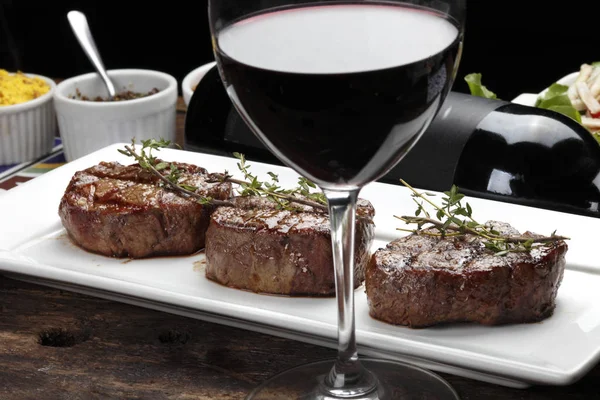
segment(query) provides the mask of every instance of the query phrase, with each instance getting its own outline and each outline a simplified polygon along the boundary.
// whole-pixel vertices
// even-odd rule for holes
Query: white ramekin
[[[164,72],[136,69],[108,70],[109,76],[113,82],[118,93],[124,90],[146,93],[155,88],[160,91],[156,94],[132,100],[108,102],[85,101],[71,98],[79,91],[81,95],[92,98],[98,96],[107,97],[107,92],[98,74],[91,73],[71,78],[58,84],[54,96],[54,100],[60,133],[62,138],[67,161],[73,160],[112,144],[122,142],[129,142],[134,138],[138,141],[145,139],[158,139],[175,140],[176,126],[177,80]]]
[[[24,74],[29,77],[36,77],[45,81],[51,87],[48,92],[37,98],[20,104],[0,106],[0,165],[9,165],[33,160],[51,152],[56,134],[56,116],[52,99],[56,88],[55,82],[51,79],[43,76],[32,74]]]
[[[184,101],[186,105],[189,105],[190,100],[194,92],[194,88],[201,80],[204,76],[217,62],[210,62],[199,67],[193,70],[187,74],[184,78],[182,82],[182,92]]]

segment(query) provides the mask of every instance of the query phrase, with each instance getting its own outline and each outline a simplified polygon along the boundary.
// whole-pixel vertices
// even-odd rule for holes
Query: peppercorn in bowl
[[[176,120],[177,80],[170,75],[162,72],[142,69],[123,69],[107,71],[115,87],[116,97],[111,100],[98,73],[90,73],[70,78],[58,84],[54,95],[54,99],[60,133],[63,140],[65,158],[70,161],[115,143],[129,142],[134,138],[139,141],[144,139],[159,138],[175,141]]]
[[[0,68],[0,165],[9,165],[34,160],[51,152],[57,130],[56,116],[53,101],[56,85],[53,80],[44,76],[17,71],[13,73]]]

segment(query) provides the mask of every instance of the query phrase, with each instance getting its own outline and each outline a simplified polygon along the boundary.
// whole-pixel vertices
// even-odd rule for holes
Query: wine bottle
[[[567,116],[551,111],[498,100],[485,99],[458,93],[451,93],[434,122],[404,160],[383,179],[387,182],[394,182],[401,178],[415,186],[431,190],[446,191],[455,183],[463,193],[471,196],[596,217],[600,217],[600,146],[589,132],[581,125]]]

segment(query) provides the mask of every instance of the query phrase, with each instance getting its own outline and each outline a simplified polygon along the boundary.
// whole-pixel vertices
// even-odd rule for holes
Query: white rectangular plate
[[[116,151],[124,145],[113,145],[61,167],[11,190],[0,198],[0,271],[9,276],[174,313],[327,346],[335,348],[336,328],[336,301],[331,298],[291,298],[262,295],[226,288],[207,280],[201,263],[204,255],[125,261],[91,254],[73,245],[66,235],[57,213],[60,198],[74,173],[102,161],[118,161],[126,164],[132,161]],[[356,322],[358,343],[362,354],[410,361],[432,369],[514,387],[524,387],[531,384],[565,385],[574,382],[596,364],[600,357],[600,260],[596,253],[596,232],[600,232],[600,220],[592,218],[473,198],[469,200],[479,221],[494,219],[507,221],[521,231],[528,230],[547,234],[555,230],[572,238],[567,255],[568,266],[558,295],[555,315],[541,323],[491,327],[461,324],[417,330],[386,324],[370,318],[364,288],[356,290]],[[413,213],[415,207],[405,187],[375,183],[364,188],[360,196],[371,200],[376,210],[376,236],[375,249],[402,235],[396,228],[402,225],[393,215]],[[238,172],[234,159],[175,150],[162,150],[158,155],[167,160],[194,163],[214,172]],[[286,168],[250,162],[252,170],[261,177],[268,171],[278,173],[283,185],[296,185],[297,174]]]

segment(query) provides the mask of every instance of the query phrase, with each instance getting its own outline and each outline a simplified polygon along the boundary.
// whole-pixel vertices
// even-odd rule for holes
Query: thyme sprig
[[[417,224],[417,229],[411,230],[398,228],[398,230],[407,231],[412,233],[443,237],[455,237],[470,234],[482,237],[484,246],[500,256],[513,252],[530,252],[534,247],[548,245],[558,241],[568,240],[568,237],[556,235],[556,231],[549,236],[540,236],[536,237],[503,235],[491,226],[479,223],[473,217],[473,210],[469,203],[463,204],[464,194],[460,193],[457,186],[453,185],[449,191],[444,192],[441,207],[429,199],[436,194],[419,192],[403,180],[399,181],[410,190],[412,199],[418,205],[414,216],[393,216],[408,224]],[[426,205],[433,207],[435,217],[426,209]]]
[[[278,209],[294,210],[298,209],[297,205],[303,205],[312,207],[316,210],[327,211],[327,202],[323,193],[311,192],[317,185],[301,176],[298,181],[298,187],[291,189],[284,189],[279,184],[279,178],[276,174],[269,172],[270,181],[262,182],[258,177],[251,173],[244,155],[239,153],[233,153],[238,160],[237,165],[245,180],[235,179],[228,172],[211,174],[208,182],[229,182],[239,186],[238,193],[242,196],[258,196],[267,198],[276,203]],[[136,149],[135,138],[131,145],[117,151],[122,154],[135,159],[141,167],[159,178],[164,186],[193,198],[202,204],[226,205],[233,206],[232,202],[214,199],[197,194],[198,187],[188,184],[182,180],[182,172],[175,163],[170,163],[157,159],[152,152],[171,146],[171,142],[163,139],[158,140],[152,139],[141,141],[142,146],[138,153]]]
[[[231,206],[234,204],[227,201],[213,199],[196,193],[197,187],[189,185],[179,182],[181,175],[181,171],[173,164],[157,160],[152,153],[152,150],[158,150],[170,146],[171,142],[167,140],[162,139],[158,141],[154,139],[142,140],[142,147],[139,153],[136,150],[134,138],[130,147],[126,145],[124,149],[117,149],[120,153],[129,157],[133,157],[141,167],[159,178],[163,186],[178,191],[188,197],[194,198],[201,204],[209,204]],[[161,171],[168,169],[169,173],[165,175]]]
[[[279,176],[272,172],[266,173],[270,176],[270,181],[260,181],[257,176],[250,172],[250,167],[244,155],[234,151],[233,156],[239,160],[237,164],[238,168],[245,178],[245,181],[239,180],[229,177],[225,178],[230,182],[239,185],[238,192],[241,196],[258,196],[265,197],[277,204],[278,208],[283,209],[290,209],[294,208],[293,203],[309,206],[322,211],[327,211],[327,202],[323,193],[310,191],[317,186],[311,181],[303,177],[298,177],[298,186],[291,189],[286,189],[280,186],[279,181]]]

